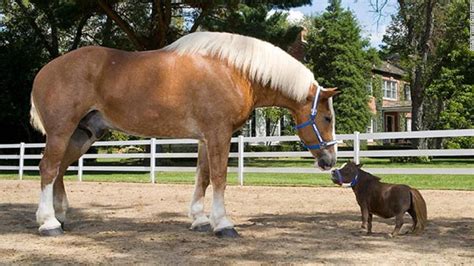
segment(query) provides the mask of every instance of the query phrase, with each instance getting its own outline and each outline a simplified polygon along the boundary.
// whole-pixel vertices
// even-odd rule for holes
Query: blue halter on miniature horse
[[[297,130],[308,126],[312,126],[312,128],[319,141],[319,143],[318,144],[308,145],[302,141],[301,142],[304,147],[310,150],[320,149],[324,149],[328,147],[336,144],[337,142],[336,140],[324,141],[319,131],[316,122],[315,124],[315,120],[317,113],[317,108],[320,94],[323,87],[318,84],[317,85],[317,91],[314,98],[310,116],[308,120],[307,121],[293,127]]]
[[[353,187],[357,184],[358,180],[358,171],[355,176],[355,177],[352,178],[350,183],[345,183],[343,182],[344,180],[343,176],[341,174],[339,169],[337,169],[333,171],[337,176],[339,184],[340,185],[343,187],[349,188]]]

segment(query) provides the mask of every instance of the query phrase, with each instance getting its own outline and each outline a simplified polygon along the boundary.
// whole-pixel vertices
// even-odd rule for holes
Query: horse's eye
[[[326,122],[330,123],[332,119],[330,116],[325,116],[324,118]]]

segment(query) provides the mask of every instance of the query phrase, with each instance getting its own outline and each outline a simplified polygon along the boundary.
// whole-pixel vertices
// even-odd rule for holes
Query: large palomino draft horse
[[[196,182],[189,213],[193,221],[191,228],[198,231],[212,228],[216,235],[232,237],[238,235],[232,222],[227,217],[224,204],[224,191],[226,187],[227,163],[232,133],[242,126],[256,107],[277,106],[288,108],[299,125],[298,134],[317,161],[320,168],[328,171],[336,162],[336,151],[334,130],[335,120],[331,97],[338,92],[334,89],[324,89],[317,84],[312,73],[303,65],[282,50],[270,44],[253,38],[225,33],[200,32],[187,35],[161,50],[141,52],[128,52],[100,47],[87,47],[76,50],[55,59],[42,68],[35,78],[31,99],[32,104],[31,115],[33,125],[44,133],[47,139],[43,157],[40,163],[41,185],[40,201],[36,215],[40,235],[57,235],[63,233],[62,226],[65,220],[68,203],[63,182],[63,176],[68,166],[86,152],[93,143],[111,129],[134,135],[152,137],[194,138],[199,140]],[[208,218],[204,211],[203,198],[210,182],[213,187],[212,209]]]

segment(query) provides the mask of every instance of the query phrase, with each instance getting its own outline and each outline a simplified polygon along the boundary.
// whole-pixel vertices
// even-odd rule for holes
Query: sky
[[[372,10],[369,0],[342,0],[342,4],[344,8],[349,8],[355,15],[361,25],[363,37],[369,38],[371,46],[375,48],[379,48],[379,46],[382,42],[382,38],[387,28],[391,21],[391,15],[396,13],[398,5],[396,0],[389,0],[387,4],[383,9],[382,16],[377,26],[377,15]],[[322,13],[328,5],[327,0],[313,0],[311,5],[295,8],[289,10],[289,21],[297,21],[302,19],[304,15],[316,15]]]

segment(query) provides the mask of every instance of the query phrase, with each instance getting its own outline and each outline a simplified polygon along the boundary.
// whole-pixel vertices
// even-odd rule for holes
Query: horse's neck
[[[358,175],[358,179],[357,183],[353,188],[353,189],[356,194],[360,193],[364,193],[364,192],[367,188],[369,185],[374,184],[380,183],[378,179],[373,176],[369,173],[366,172],[359,169]]]
[[[255,107],[271,107],[273,106],[286,108],[292,111],[298,109],[298,103],[294,100],[284,95],[280,92],[276,90],[269,88],[265,86],[255,85],[254,90]]]

